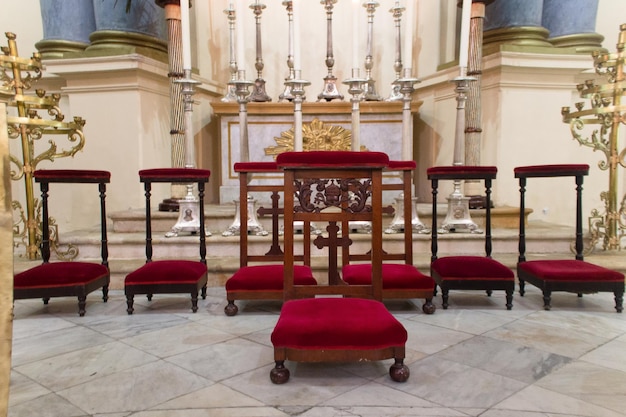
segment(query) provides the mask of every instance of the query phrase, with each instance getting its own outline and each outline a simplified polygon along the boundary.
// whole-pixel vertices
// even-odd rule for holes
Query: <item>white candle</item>
[[[352,11],[353,19],[352,23],[353,27],[353,34],[352,38],[353,48],[353,63],[352,68],[360,68],[359,57],[359,22],[360,18],[359,9],[359,0],[352,0]]]
[[[404,18],[405,24],[405,35],[403,57],[403,66],[406,68],[412,68],[413,35],[413,21],[414,17],[413,12],[413,4],[415,0],[407,0],[405,4]]]
[[[301,70],[301,38],[300,40],[301,34],[300,19],[302,3],[294,0],[292,2],[293,23],[294,29],[294,50],[293,54],[294,64],[294,70]]]
[[[236,59],[237,65],[239,70],[243,70],[245,65],[245,51],[244,40],[245,36],[244,21],[244,15],[245,7],[244,0],[237,0],[236,17],[236,38],[237,54]]]
[[[465,69],[468,63],[469,37],[470,24],[471,14],[471,10],[472,0],[463,0],[462,9],[459,54],[459,63],[461,75],[465,75]]]
[[[191,70],[191,56],[190,35],[189,12],[189,0],[180,0],[181,14],[181,20],[182,42],[183,68],[183,70]]]

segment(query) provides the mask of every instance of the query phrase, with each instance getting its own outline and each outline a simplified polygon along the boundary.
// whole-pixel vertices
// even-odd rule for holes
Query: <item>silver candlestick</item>
[[[472,221],[469,210],[469,202],[470,198],[463,195],[461,181],[454,181],[454,187],[453,191],[448,198],[448,209],[447,214],[438,233],[444,233],[462,231],[468,231],[472,233],[482,233],[477,224]],[[469,88],[469,83],[477,78],[469,77],[465,74],[466,67],[462,67],[460,76],[452,80],[456,85],[455,91],[457,94],[456,98],[457,104],[456,123],[456,127],[454,147],[453,165],[464,165],[465,131],[465,105]]]
[[[421,81],[419,79],[412,77],[412,73],[411,68],[403,68],[403,77],[397,79],[394,83],[398,88],[398,92],[402,95],[403,106],[402,115],[402,159],[406,161],[413,161],[413,129],[411,109],[412,96],[415,90],[414,85]],[[404,199],[408,197],[401,193],[396,199],[396,210],[394,218],[391,223],[385,231],[385,233],[401,233],[404,229],[404,216],[407,215],[404,211]],[[411,197],[411,223],[413,231],[419,233],[429,233],[430,231],[420,220],[418,216],[416,206],[417,198]],[[413,184],[410,188],[413,189]]]
[[[392,83],[390,95],[386,100],[389,101],[398,101],[403,100],[404,96],[400,91],[401,85],[397,82],[401,77],[403,67],[401,49],[401,24],[402,14],[406,8],[400,6],[398,1],[396,1],[395,6],[389,10],[393,15],[395,27],[395,51],[394,70],[396,74],[396,80]]]
[[[343,81],[343,83],[349,86],[348,92],[352,95],[351,101],[352,105],[352,132],[351,151],[361,151],[360,138],[360,102],[362,101],[364,92],[366,87],[367,79],[360,77],[360,70],[357,68],[352,68],[352,77]]]
[[[234,83],[239,107],[240,147],[240,160],[243,162],[249,162],[249,147],[248,132],[247,105],[250,100],[250,94],[249,89],[254,83],[245,79],[245,70],[239,70],[237,79]],[[268,234],[263,228],[256,217],[255,201],[252,196],[248,195],[246,203],[236,200],[234,201],[236,209],[234,221],[222,235],[227,236],[239,235],[241,231],[241,204],[247,204],[248,212],[248,233],[253,233],[257,235],[264,236]]]
[[[284,100],[291,101],[294,99],[289,82],[290,81],[295,79],[294,66],[294,35],[293,12],[293,5],[292,0],[286,0],[281,3],[286,7],[288,18],[288,25],[289,29],[288,38],[288,53],[287,64],[289,72],[289,76],[285,80],[285,90],[279,96],[279,102]]]
[[[194,140],[192,126],[193,102],[194,86],[201,83],[192,79],[190,69],[183,69],[183,78],[173,81],[181,84],[182,88],[181,92],[183,96],[184,110],[185,161],[185,168],[195,168],[195,157]],[[181,232],[185,232],[196,233],[200,231],[200,210],[199,201],[193,192],[194,184],[187,184],[187,195],[178,201],[179,205],[179,216],[177,222],[170,231],[165,234],[166,237],[176,237]],[[205,231],[205,236],[210,236],[211,232]]]
[[[365,61],[366,76],[365,77],[367,82],[364,97],[365,101],[380,101],[383,99],[378,94],[375,87],[375,82],[371,75],[373,66],[373,30],[374,14],[376,9],[380,4],[376,1],[368,0],[363,5],[367,11],[367,22],[368,26],[367,37],[367,49]]]
[[[254,12],[256,24],[256,55],[255,68],[257,71],[257,77],[254,83],[254,89],[249,98],[250,101],[257,102],[270,102],[271,98],[267,95],[265,87],[265,81],[262,76],[262,73],[264,66],[262,55],[261,23],[261,18],[262,10],[266,8],[266,5],[261,4],[259,0],[256,0],[256,2],[249,6]]]
[[[235,42],[236,11],[231,3],[228,8],[223,11],[228,16],[229,32],[229,52],[230,56],[229,65],[229,69],[231,74],[231,78],[227,85],[227,94],[220,100],[223,102],[237,102],[237,97],[235,91],[235,87],[234,83],[237,78],[238,66],[236,61]]]
[[[296,70],[294,73],[294,78],[285,82],[290,88],[291,94],[293,94],[294,112],[294,141],[293,150],[299,152],[303,151],[302,119],[302,103],[304,100],[304,96],[305,92],[304,87],[310,85],[310,81],[302,80],[300,70]]]
[[[332,22],[332,17],[334,4],[336,4],[338,0],[321,0],[320,4],[325,5],[327,20],[327,51],[325,63],[328,69],[328,73],[324,79],[324,87],[322,92],[318,96],[318,101],[324,100],[329,101],[336,99],[343,100],[344,96],[338,91],[336,83],[337,79],[332,72],[335,63],[333,53]]]
[[[363,99],[363,94],[366,88],[367,80],[360,77],[360,70],[357,68],[352,68],[352,77],[343,81],[343,83],[349,86],[348,92],[352,95],[351,101],[352,105],[352,133],[351,150],[357,152],[361,150],[360,137],[360,103]],[[349,224],[350,229],[356,232],[371,233],[371,222],[367,221],[351,221]]]

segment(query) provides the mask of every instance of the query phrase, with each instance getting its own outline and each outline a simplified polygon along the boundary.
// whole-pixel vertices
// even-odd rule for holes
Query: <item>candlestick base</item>
[[[336,99],[343,100],[344,96],[338,91],[336,84],[337,79],[334,75],[329,75],[324,78],[325,84],[324,89],[318,96],[318,101],[324,100],[329,101]]]
[[[372,78],[367,78],[365,86],[364,99],[366,101],[381,101],[383,100],[376,90],[375,84],[375,80],[371,79]]]
[[[254,82],[254,88],[248,99],[249,101],[256,102],[271,102],[272,100],[270,96],[266,93],[265,86],[266,83],[264,79],[258,77]]]
[[[197,198],[193,198],[186,197],[186,198],[178,200],[179,208],[179,216],[177,222],[169,232],[165,233],[165,237],[177,237],[182,232],[186,232],[192,234],[196,234],[200,229],[199,214],[200,210],[199,201]],[[211,233],[205,229],[205,236],[211,236]]]
[[[252,196],[248,195],[247,198],[247,209],[248,213],[247,228],[247,233],[259,236],[267,236],[269,233],[265,230],[258,220],[256,210],[256,201]],[[234,201],[236,209],[235,217],[232,223],[221,235],[227,237],[230,236],[239,236],[241,231],[241,208],[239,199],[235,200]]]
[[[386,234],[404,233],[404,193],[402,193],[397,197],[395,198],[396,204],[395,214],[392,221],[385,231]],[[416,233],[426,234],[431,232],[421,221],[418,216],[417,209],[417,197],[411,198],[412,204],[411,223],[413,233]]]
[[[462,195],[462,194],[453,193],[447,198],[448,202],[448,209],[447,214],[440,229],[438,229],[438,233],[461,232],[469,232],[473,234],[480,234],[484,232],[476,223],[472,221],[469,209],[469,202],[470,198]]]

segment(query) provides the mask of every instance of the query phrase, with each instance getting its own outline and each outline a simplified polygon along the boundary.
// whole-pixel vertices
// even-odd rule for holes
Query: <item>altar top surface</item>
[[[352,103],[348,101],[314,102],[305,102],[302,103],[302,114],[350,114],[352,110]],[[249,102],[247,105],[247,113],[253,115],[261,114],[268,115],[274,115],[293,114],[294,106],[292,102]],[[359,103],[360,112],[364,114],[387,114],[402,113],[403,105],[402,101],[363,101]],[[239,113],[239,104],[236,102],[216,102],[211,103],[216,115],[235,115]],[[421,101],[411,101],[411,113],[417,113],[423,102]]]

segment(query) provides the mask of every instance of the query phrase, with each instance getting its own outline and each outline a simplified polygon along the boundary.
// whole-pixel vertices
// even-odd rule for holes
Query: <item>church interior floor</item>
[[[197,314],[190,313],[188,295],[156,295],[151,302],[136,296],[134,316],[127,315],[123,291],[113,290],[107,303],[102,302],[98,291],[88,297],[86,316],[79,318],[74,298],[52,299],[47,307],[39,300],[16,300],[9,407],[10,417],[72,417],[76,416],[139,417],[226,417],[279,416],[323,417],[343,416],[532,417],[577,416],[600,417],[626,416],[626,314],[615,313],[612,293],[584,295],[553,293],[552,311],[544,311],[541,293],[530,285],[524,298],[515,293],[513,310],[504,309],[504,294],[495,291],[491,298],[480,292],[450,291],[450,308],[443,310],[437,297],[437,310],[432,316],[421,313],[421,300],[386,302],[389,309],[408,329],[407,359],[412,375],[406,383],[394,383],[387,374],[391,361],[336,364],[287,364],[292,378],[284,385],[273,385],[268,377],[274,361],[270,335],[278,317],[280,302],[238,302],[241,311],[234,317],[224,316],[225,294],[223,287],[209,288],[207,300],[200,300]]]

